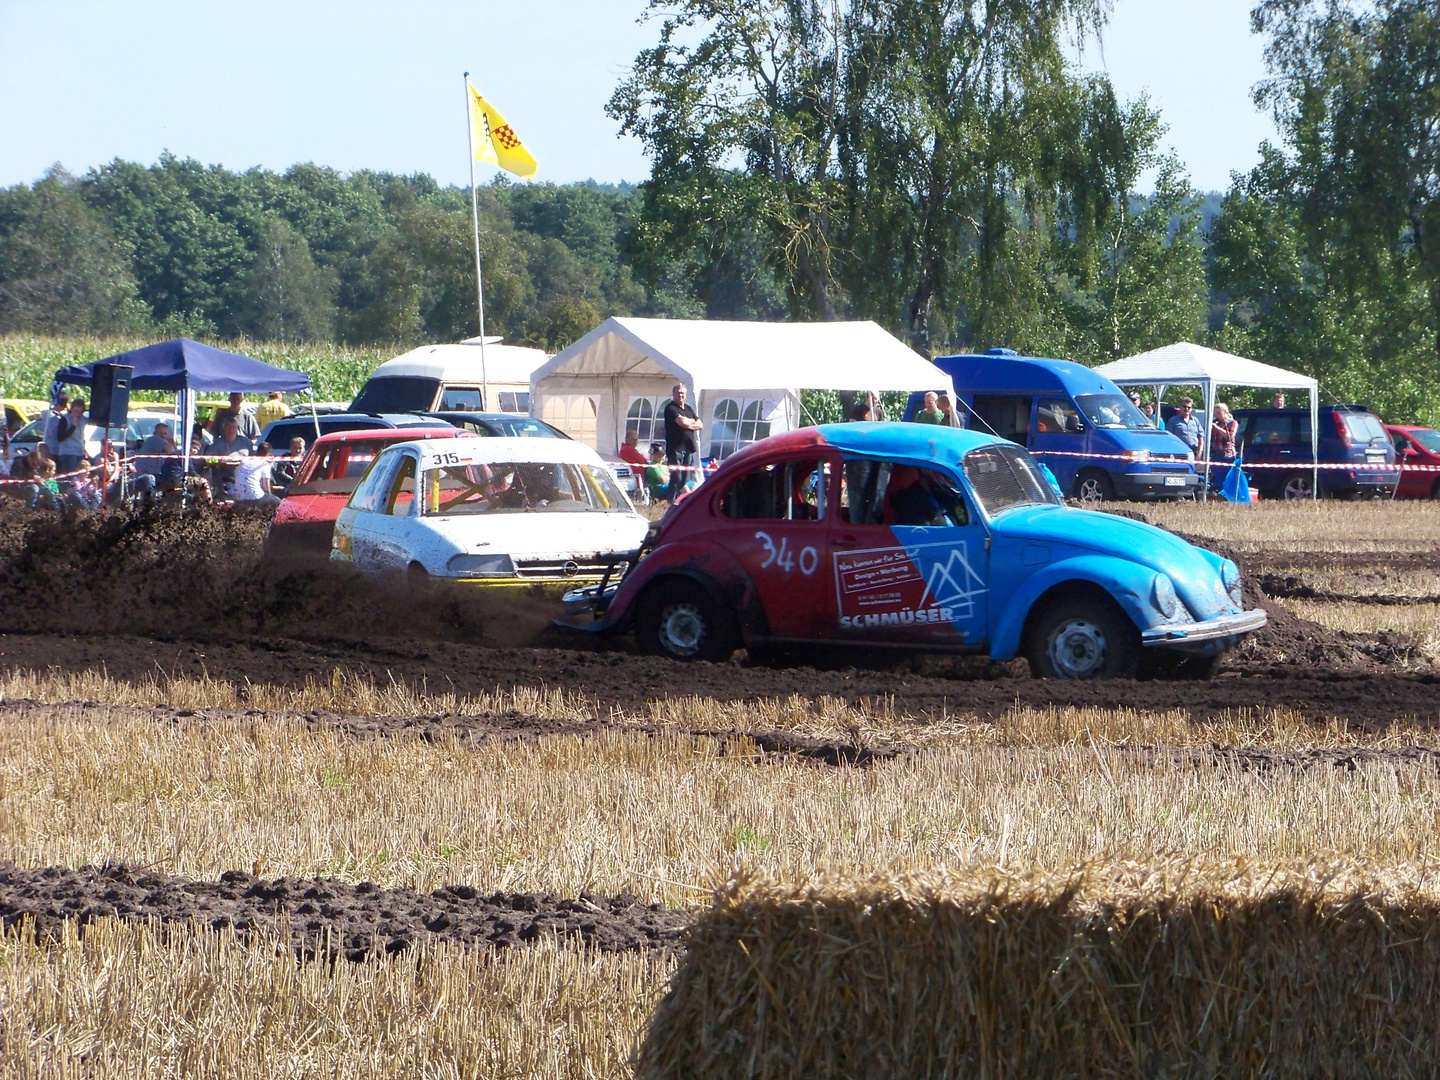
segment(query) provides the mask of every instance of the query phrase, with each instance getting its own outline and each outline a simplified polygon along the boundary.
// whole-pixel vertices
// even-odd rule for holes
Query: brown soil
[[[321,878],[258,878],[238,870],[225,873],[218,882],[200,882],[124,866],[24,869],[0,862],[0,923],[7,929],[28,918],[40,937],[55,935],[67,919],[83,924],[102,917],[202,924],[216,929],[233,928],[242,934],[265,933],[287,938],[300,956],[327,954],[357,961],[373,954],[398,952],[420,942],[443,941],[500,948],[556,937],[575,939],[602,951],[678,950],[689,915],[625,897],[607,898],[583,894],[577,900],[525,893],[483,895],[470,886],[452,885],[427,894]]]
[[[1289,708],[1318,719],[1339,716],[1371,729],[1399,718],[1440,719],[1436,674],[1407,635],[1343,633],[1302,620],[1262,593],[1255,560],[1237,559],[1247,571],[1247,603],[1267,608],[1271,623],[1227,657],[1218,678],[1202,683],[1156,680],[1079,684],[1031,680],[1020,662],[999,666],[972,659],[912,658],[854,650],[802,655],[793,667],[743,663],[682,665],[636,655],[625,641],[605,645],[550,629],[554,607],[530,597],[438,588],[426,596],[388,589],[329,568],[268,567],[257,554],[267,521],[262,514],[229,512],[17,518],[15,507],[0,506],[0,668],[104,670],[117,679],[138,680],[162,674],[301,686],[308,678],[326,679],[337,666],[383,683],[394,677],[418,688],[467,694],[522,685],[573,690],[594,701],[597,715],[640,709],[653,700],[704,696],[726,701],[829,696],[852,702],[890,700],[898,710],[920,716],[962,713],[993,719],[1015,704],[1183,709],[1200,718],[1240,708]],[[1387,553],[1368,553],[1369,565],[1386,565]]]

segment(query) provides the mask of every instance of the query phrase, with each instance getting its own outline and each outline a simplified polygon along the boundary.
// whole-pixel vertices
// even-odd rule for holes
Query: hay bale
[[[1440,901],[1422,870],[1379,872],[1362,868],[1217,866],[1178,862],[1164,867],[1085,867],[1063,875],[922,876],[795,887],[743,876],[727,884],[691,932],[688,951],[653,1019],[636,1059],[639,1077],[1214,1077],[1435,1076],[1440,1072]]]

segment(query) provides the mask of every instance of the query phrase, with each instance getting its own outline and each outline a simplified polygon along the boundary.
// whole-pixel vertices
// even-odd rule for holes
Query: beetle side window
[[[824,518],[829,470],[826,463],[813,459],[773,463],[747,472],[734,482],[720,499],[720,515],[735,520],[779,520],[818,521]]]
[[[956,527],[967,525],[971,518],[965,497],[958,491],[953,481],[937,471],[897,462],[854,459],[845,461],[841,495],[841,519],[855,525],[882,525]]]

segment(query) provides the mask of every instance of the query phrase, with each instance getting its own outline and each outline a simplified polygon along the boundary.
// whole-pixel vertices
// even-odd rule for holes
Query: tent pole
[[[1208,495],[1210,483],[1211,449],[1211,441],[1210,434],[1213,421],[1214,399],[1214,384],[1212,380],[1207,380],[1202,388],[1205,404],[1205,433],[1202,439],[1204,467],[1204,483],[1202,487],[1202,502],[1208,503]]]
[[[470,153],[469,157],[470,181],[472,196],[472,219],[477,281],[477,300],[482,376],[482,409],[494,411],[489,395],[488,384],[488,370],[486,362],[485,325],[483,302],[483,285],[480,243],[478,227],[478,196],[475,178],[475,150],[474,109],[471,99],[468,71],[464,73],[466,93],[467,127],[469,134]]]
[[[1310,406],[1312,441],[1312,502],[1318,501],[1318,382],[1310,393]]]
[[[317,440],[321,435],[321,430],[318,421],[318,414],[315,407],[315,401],[313,387],[313,385],[307,388],[307,392],[310,402],[313,422]]]

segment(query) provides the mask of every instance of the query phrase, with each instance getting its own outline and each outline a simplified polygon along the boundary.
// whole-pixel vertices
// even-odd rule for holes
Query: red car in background
[[[265,553],[268,558],[329,560],[335,522],[374,458],[385,448],[393,444],[415,440],[460,437],[479,437],[473,432],[458,428],[427,427],[370,429],[338,432],[321,436],[311,445],[282,501],[277,508],[265,539]]]
[[[1397,461],[1402,467],[1401,477],[1396,492],[1397,498],[1423,498],[1440,499],[1440,431],[1426,427],[1386,424],[1385,429],[1396,450]],[[1427,466],[1430,468],[1412,468],[1415,466]]]

